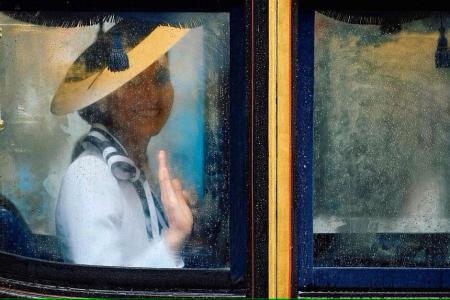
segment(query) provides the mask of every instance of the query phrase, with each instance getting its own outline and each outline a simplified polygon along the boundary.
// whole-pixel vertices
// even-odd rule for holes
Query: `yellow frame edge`
[[[269,276],[269,298],[291,298],[292,250],[292,208],[291,151],[291,107],[292,103],[291,86],[291,0],[269,0],[269,264],[268,268]]]

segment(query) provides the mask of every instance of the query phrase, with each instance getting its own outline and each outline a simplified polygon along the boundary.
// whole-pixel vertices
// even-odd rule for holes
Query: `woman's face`
[[[158,134],[161,129],[167,120],[172,107],[174,95],[173,87],[171,83],[168,62],[168,55],[166,54],[137,76],[113,93],[109,98],[108,105],[108,109],[113,122],[113,126],[125,133],[135,135],[141,137],[149,137]]]

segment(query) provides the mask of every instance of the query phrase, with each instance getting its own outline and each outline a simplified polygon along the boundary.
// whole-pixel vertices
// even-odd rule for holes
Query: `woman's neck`
[[[130,158],[135,162],[138,167],[142,169],[148,165],[148,159],[146,153],[147,146],[150,141],[150,137],[141,137],[136,134],[131,134],[120,129],[114,130],[116,129],[111,129],[111,132],[115,138],[117,138],[126,150]]]

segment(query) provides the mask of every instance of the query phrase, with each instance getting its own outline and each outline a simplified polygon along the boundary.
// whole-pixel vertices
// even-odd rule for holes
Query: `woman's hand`
[[[189,198],[187,192],[183,190],[180,180],[176,179],[171,179],[168,168],[166,155],[165,151],[159,151],[159,169],[158,174],[161,192],[161,197],[165,212],[169,223],[169,227],[164,234],[164,238],[166,243],[174,252],[178,253],[184,242],[191,232],[193,224],[193,216],[188,204]]]

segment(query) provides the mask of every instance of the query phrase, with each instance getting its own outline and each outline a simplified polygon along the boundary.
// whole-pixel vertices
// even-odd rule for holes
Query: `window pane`
[[[0,223],[0,250],[30,257],[81,264],[136,267],[229,267],[228,149],[229,61],[229,15],[225,13],[145,13],[122,15],[123,20],[109,20],[102,25],[67,28],[41,26],[22,22],[6,14],[0,14],[0,25],[3,35],[0,41]]]
[[[446,267],[450,265],[449,241],[450,235],[449,203],[450,158],[448,154],[449,149],[450,109],[449,68],[437,68],[435,58],[441,21],[438,14],[416,13],[421,18],[405,23],[391,31],[376,25],[349,24],[316,12],[315,32],[314,149],[314,260],[316,266],[383,266]],[[443,16],[442,23],[445,28],[450,21]]]

